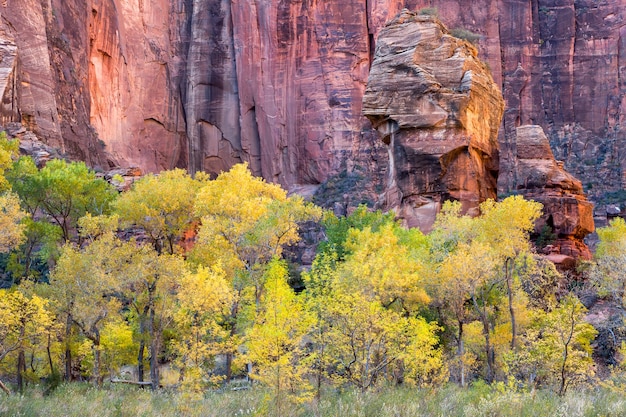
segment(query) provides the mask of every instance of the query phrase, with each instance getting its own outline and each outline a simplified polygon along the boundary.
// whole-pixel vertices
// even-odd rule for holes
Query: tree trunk
[[[94,367],[93,371],[94,375],[94,381],[96,386],[99,387],[102,385],[102,379],[100,373],[100,357],[101,353],[100,350],[99,345],[94,345]]]
[[[48,335],[48,339],[46,349],[48,361],[49,362],[50,372],[51,375],[54,375],[54,367],[51,352],[51,334],[49,330]]]
[[[7,386],[1,381],[0,382],[0,389],[1,389],[8,395],[12,394],[11,393],[11,392]]]
[[[158,339],[156,334],[155,323],[155,314],[154,307],[150,308],[148,327],[149,325],[150,343],[150,374],[152,385],[152,390],[156,390],[159,386],[158,365]]]
[[[146,305],[143,310],[143,312],[139,317],[140,322],[139,323],[140,342],[139,344],[138,357],[137,355],[138,362],[137,369],[138,379],[139,383],[144,381],[144,361],[146,338],[146,317],[149,312],[149,305]]]
[[[475,297],[475,295],[472,299],[475,309],[479,312],[481,321],[483,325],[483,334],[485,338],[485,351],[487,363],[487,368],[486,383],[492,383],[494,378],[495,359],[492,347],[490,343],[490,330],[487,312],[485,305],[481,309]]]
[[[68,314],[66,323],[65,346],[65,380],[69,382],[72,378],[72,368],[71,345],[71,332],[72,320],[70,315]]]
[[[458,342],[457,354],[459,359],[460,369],[460,382],[462,387],[465,387],[465,368],[463,355],[464,355],[463,329],[463,322],[460,320],[458,320],[459,331],[458,332]]]
[[[101,356],[100,343],[100,339],[99,334],[97,331],[94,338],[92,338],[94,354],[94,365],[93,370],[94,382],[97,387],[101,387],[102,385],[103,379],[100,373]]]
[[[137,368],[138,382],[143,382],[144,380],[144,359],[145,345],[145,341],[143,336],[142,334],[139,345],[139,349],[137,358],[138,362]]]
[[[505,263],[505,275],[507,287],[509,309],[511,320],[511,329],[512,333],[511,346],[512,351],[515,349],[517,332],[516,327],[516,320],[514,308],[513,303],[512,280],[513,259],[508,258]]]
[[[24,384],[23,375],[26,369],[26,365],[24,349],[20,348],[18,353],[17,370],[17,382],[18,390],[21,394],[22,393],[24,388]]]

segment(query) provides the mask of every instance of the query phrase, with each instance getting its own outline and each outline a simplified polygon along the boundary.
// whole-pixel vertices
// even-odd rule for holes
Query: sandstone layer
[[[393,207],[409,226],[417,226],[427,231],[432,225],[443,201],[449,199],[461,201],[465,212],[477,209],[479,204],[488,198],[495,199],[498,167],[498,132],[504,108],[504,101],[486,66],[477,57],[477,51],[469,42],[453,37],[437,18],[405,10],[380,31],[363,103],[363,111],[388,145],[390,162],[387,207]]]
[[[4,98],[0,119],[24,124],[50,145],[93,165],[137,165],[147,172],[177,166],[216,172],[240,161],[248,161],[256,173],[289,187],[304,184],[315,185],[358,169],[376,181],[386,177],[387,156],[368,120],[362,114],[361,104],[378,34],[383,25],[403,9],[437,8],[441,20],[450,28],[464,28],[477,34],[481,60],[488,62],[496,82],[501,86],[507,106],[499,139],[501,147],[500,192],[513,189],[516,126],[536,123],[544,128],[556,155],[596,199],[626,186],[626,138],[623,127],[626,102],[624,75],[626,0],[531,0],[527,1],[493,0],[334,0],[323,1],[227,0],[0,0],[0,43],[13,42],[17,49],[14,77]]]
[[[594,231],[593,204],[587,201],[581,182],[563,169],[563,163],[555,160],[549,141],[541,127],[534,125],[517,127],[515,141],[517,151],[513,181],[515,192],[543,204],[543,216],[536,222],[536,231],[552,231],[557,239],[545,249],[551,259],[559,265],[570,259],[591,259],[591,253],[583,241],[586,236]]]

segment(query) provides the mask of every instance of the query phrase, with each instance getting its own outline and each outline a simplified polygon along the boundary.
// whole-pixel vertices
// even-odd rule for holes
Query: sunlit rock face
[[[248,161],[254,172],[288,187],[320,184],[339,174],[362,170],[364,177],[387,177],[388,155],[362,111],[362,99],[380,30],[403,9],[436,8],[441,20],[450,28],[464,28],[478,34],[479,58],[488,63],[495,81],[501,88],[507,105],[500,133],[500,193],[513,190],[516,127],[527,124],[542,125],[557,158],[581,180],[592,199],[626,185],[626,138],[623,126],[626,103],[624,75],[626,0],[540,0],[520,1],[488,0],[334,0],[323,1],[225,0],[0,0],[0,45],[8,40],[16,45],[15,77],[7,83],[0,113],[1,122],[21,122],[46,142],[71,156],[108,169],[108,165],[140,166],[146,172],[177,166],[216,173],[239,161]]]
[[[387,195],[389,206],[394,207],[407,224],[428,230],[433,223],[442,202],[452,198],[461,202],[465,212],[476,210],[481,202],[488,198],[495,198],[498,166],[498,132],[504,108],[502,96],[487,67],[477,58],[477,50],[467,42],[453,37],[437,18],[404,11],[380,30],[375,54],[363,102],[363,112],[381,133],[381,137],[389,145],[390,165]]]
[[[556,240],[548,249],[549,254],[553,256],[555,261],[564,260],[563,256],[574,258],[591,259],[590,249],[583,242],[583,238],[594,231],[593,204],[587,201],[581,182],[563,169],[563,163],[555,160],[549,141],[541,127],[533,124],[517,127],[515,144],[516,148],[515,175],[512,181],[516,192],[523,195],[527,198],[540,202],[544,205],[543,215],[537,223],[536,228],[539,232],[547,225],[556,236]]]

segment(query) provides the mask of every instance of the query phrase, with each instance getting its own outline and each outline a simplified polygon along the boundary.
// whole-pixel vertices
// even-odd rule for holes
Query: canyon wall
[[[362,101],[377,37],[384,24],[404,8],[415,10],[432,6],[449,28],[464,28],[480,35],[478,41],[479,57],[488,63],[495,81],[503,90],[506,108],[500,136],[500,193],[515,189],[515,130],[518,125],[533,124],[543,126],[557,158],[581,181],[584,189],[597,199],[626,186],[623,121],[626,102],[625,63],[626,0],[476,0],[469,5],[461,0],[0,0],[0,44],[15,44],[17,51],[13,74],[8,77],[0,115],[1,122],[20,121],[50,144],[73,156],[104,167],[115,165],[137,165],[148,172],[177,166],[216,173],[237,162],[247,160],[254,172],[288,187],[304,184],[317,185],[347,173],[360,172],[371,184],[385,182],[388,156],[377,132],[362,114]]]

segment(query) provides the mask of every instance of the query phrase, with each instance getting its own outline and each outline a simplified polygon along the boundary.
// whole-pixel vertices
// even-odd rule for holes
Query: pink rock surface
[[[0,116],[3,121],[21,121],[49,144],[93,165],[136,165],[149,172],[177,166],[216,173],[239,161],[248,161],[256,173],[287,186],[319,183],[340,172],[360,166],[377,176],[387,165],[387,156],[376,147],[376,135],[360,109],[376,40],[382,26],[404,8],[435,7],[448,28],[462,27],[479,34],[479,57],[488,63],[496,83],[500,85],[507,105],[500,135],[500,191],[513,189],[516,126],[534,123],[543,126],[557,156],[594,196],[626,186],[623,121],[626,102],[626,85],[623,81],[626,0],[545,0],[541,1],[475,0],[330,0],[326,1],[230,0],[0,0],[0,42],[11,38],[17,47],[16,75]]]

